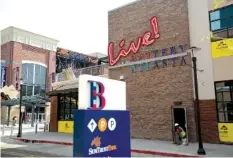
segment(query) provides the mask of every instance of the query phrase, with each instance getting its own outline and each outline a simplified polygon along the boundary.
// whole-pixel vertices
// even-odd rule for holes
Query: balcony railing
[[[69,68],[62,71],[64,72],[58,73],[56,74],[54,79],[52,83],[57,82],[71,80],[76,79],[80,76],[79,75],[85,74],[89,74],[94,76],[105,75],[103,74],[108,74],[108,65],[106,64],[104,65],[98,65],[90,67],[83,68],[79,69],[75,69]]]

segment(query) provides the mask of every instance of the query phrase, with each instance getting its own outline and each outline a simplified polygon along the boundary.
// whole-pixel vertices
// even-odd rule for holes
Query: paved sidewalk
[[[0,133],[1,137],[10,136],[11,136],[12,133],[12,136],[16,136],[18,132],[18,125],[14,126],[4,126],[4,130],[2,126],[1,129]],[[36,127],[36,126],[32,127],[30,126],[32,125],[27,124],[23,124],[22,129],[22,133],[28,133],[28,132],[32,134],[33,133],[35,133]],[[44,124],[38,124],[37,128],[38,127],[37,131],[39,132],[40,131],[44,131]]]
[[[55,157],[73,157],[73,148],[72,146],[62,145],[53,144],[35,143],[26,143],[19,141],[15,141],[15,140],[4,137],[2,140],[1,144],[1,148],[4,149],[9,149],[13,150],[15,149],[19,151],[19,150],[28,151],[31,153],[37,152],[41,152],[45,154],[48,153],[48,154],[57,155],[59,155]],[[143,154],[139,153],[131,152],[131,157],[161,157],[149,154]],[[34,156],[27,156],[30,157],[36,157]]]
[[[138,139],[131,139],[131,146],[132,152],[142,153],[147,154],[165,156],[177,157],[178,156],[184,157],[185,156],[198,156],[196,153],[198,147],[198,143],[190,143],[189,146],[177,146],[167,141],[157,141]],[[41,132],[37,134],[31,133],[25,133],[23,136],[20,140],[24,141],[25,140],[36,141],[37,143],[58,144],[67,146],[71,146],[73,141],[73,135],[71,134],[56,133],[50,132]],[[232,145],[210,144],[204,144],[204,148],[205,148],[207,155],[205,156],[214,157],[233,157],[233,147]]]

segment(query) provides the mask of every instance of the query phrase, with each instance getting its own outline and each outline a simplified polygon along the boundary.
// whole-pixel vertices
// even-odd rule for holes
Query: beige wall
[[[225,57],[217,58],[213,59],[214,73],[214,80],[216,81],[229,80],[233,80],[233,56],[227,56],[229,57]]]
[[[190,40],[190,44],[191,46],[195,46],[201,48],[201,50],[197,52],[194,53],[194,56],[197,57],[197,67],[199,70],[203,70],[202,72],[198,71],[197,73],[198,77],[198,81],[199,95],[200,100],[204,100],[215,99],[214,86],[213,68],[211,52],[211,46],[210,41],[207,40],[203,41],[202,39],[203,37],[207,37],[210,35],[209,20],[208,8],[208,4],[207,0],[188,0],[189,16],[189,24]]]

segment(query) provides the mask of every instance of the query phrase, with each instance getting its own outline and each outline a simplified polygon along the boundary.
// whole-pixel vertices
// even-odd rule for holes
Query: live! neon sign
[[[124,49],[123,47],[125,46],[125,41],[124,39],[120,41],[119,46],[120,49],[116,56],[115,58],[114,56],[114,43],[112,42],[109,43],[108,48],[108,56],[109,64],[110,66],[114,66],[121,58],[122,57],[127,57],[130,53],[137,54],[141,47],[143,47],[148,46],[152,44],[160,37],[159,32],[158,26],[157,17],[156,18],[155,16],[150,19],[150,22],[153,32],[149,31],[147,31],[141,36],[137,38],[137,42],[135,43],[131,41],[129,45],[128,49]]]

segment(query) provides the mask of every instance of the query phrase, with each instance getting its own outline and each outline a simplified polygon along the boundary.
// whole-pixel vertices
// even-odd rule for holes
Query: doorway
[[[183,128],[186,133],[187,139],[187,143],[188,141],[188,136],[187,121],[187,117],[186,108],[184,107],[177,107],[173,106],[172,109],[172,123],[173,139],[174,143],[176,139],[176,136],[174,130],[175,130],[174,128],[174,124],[177,123]]]

